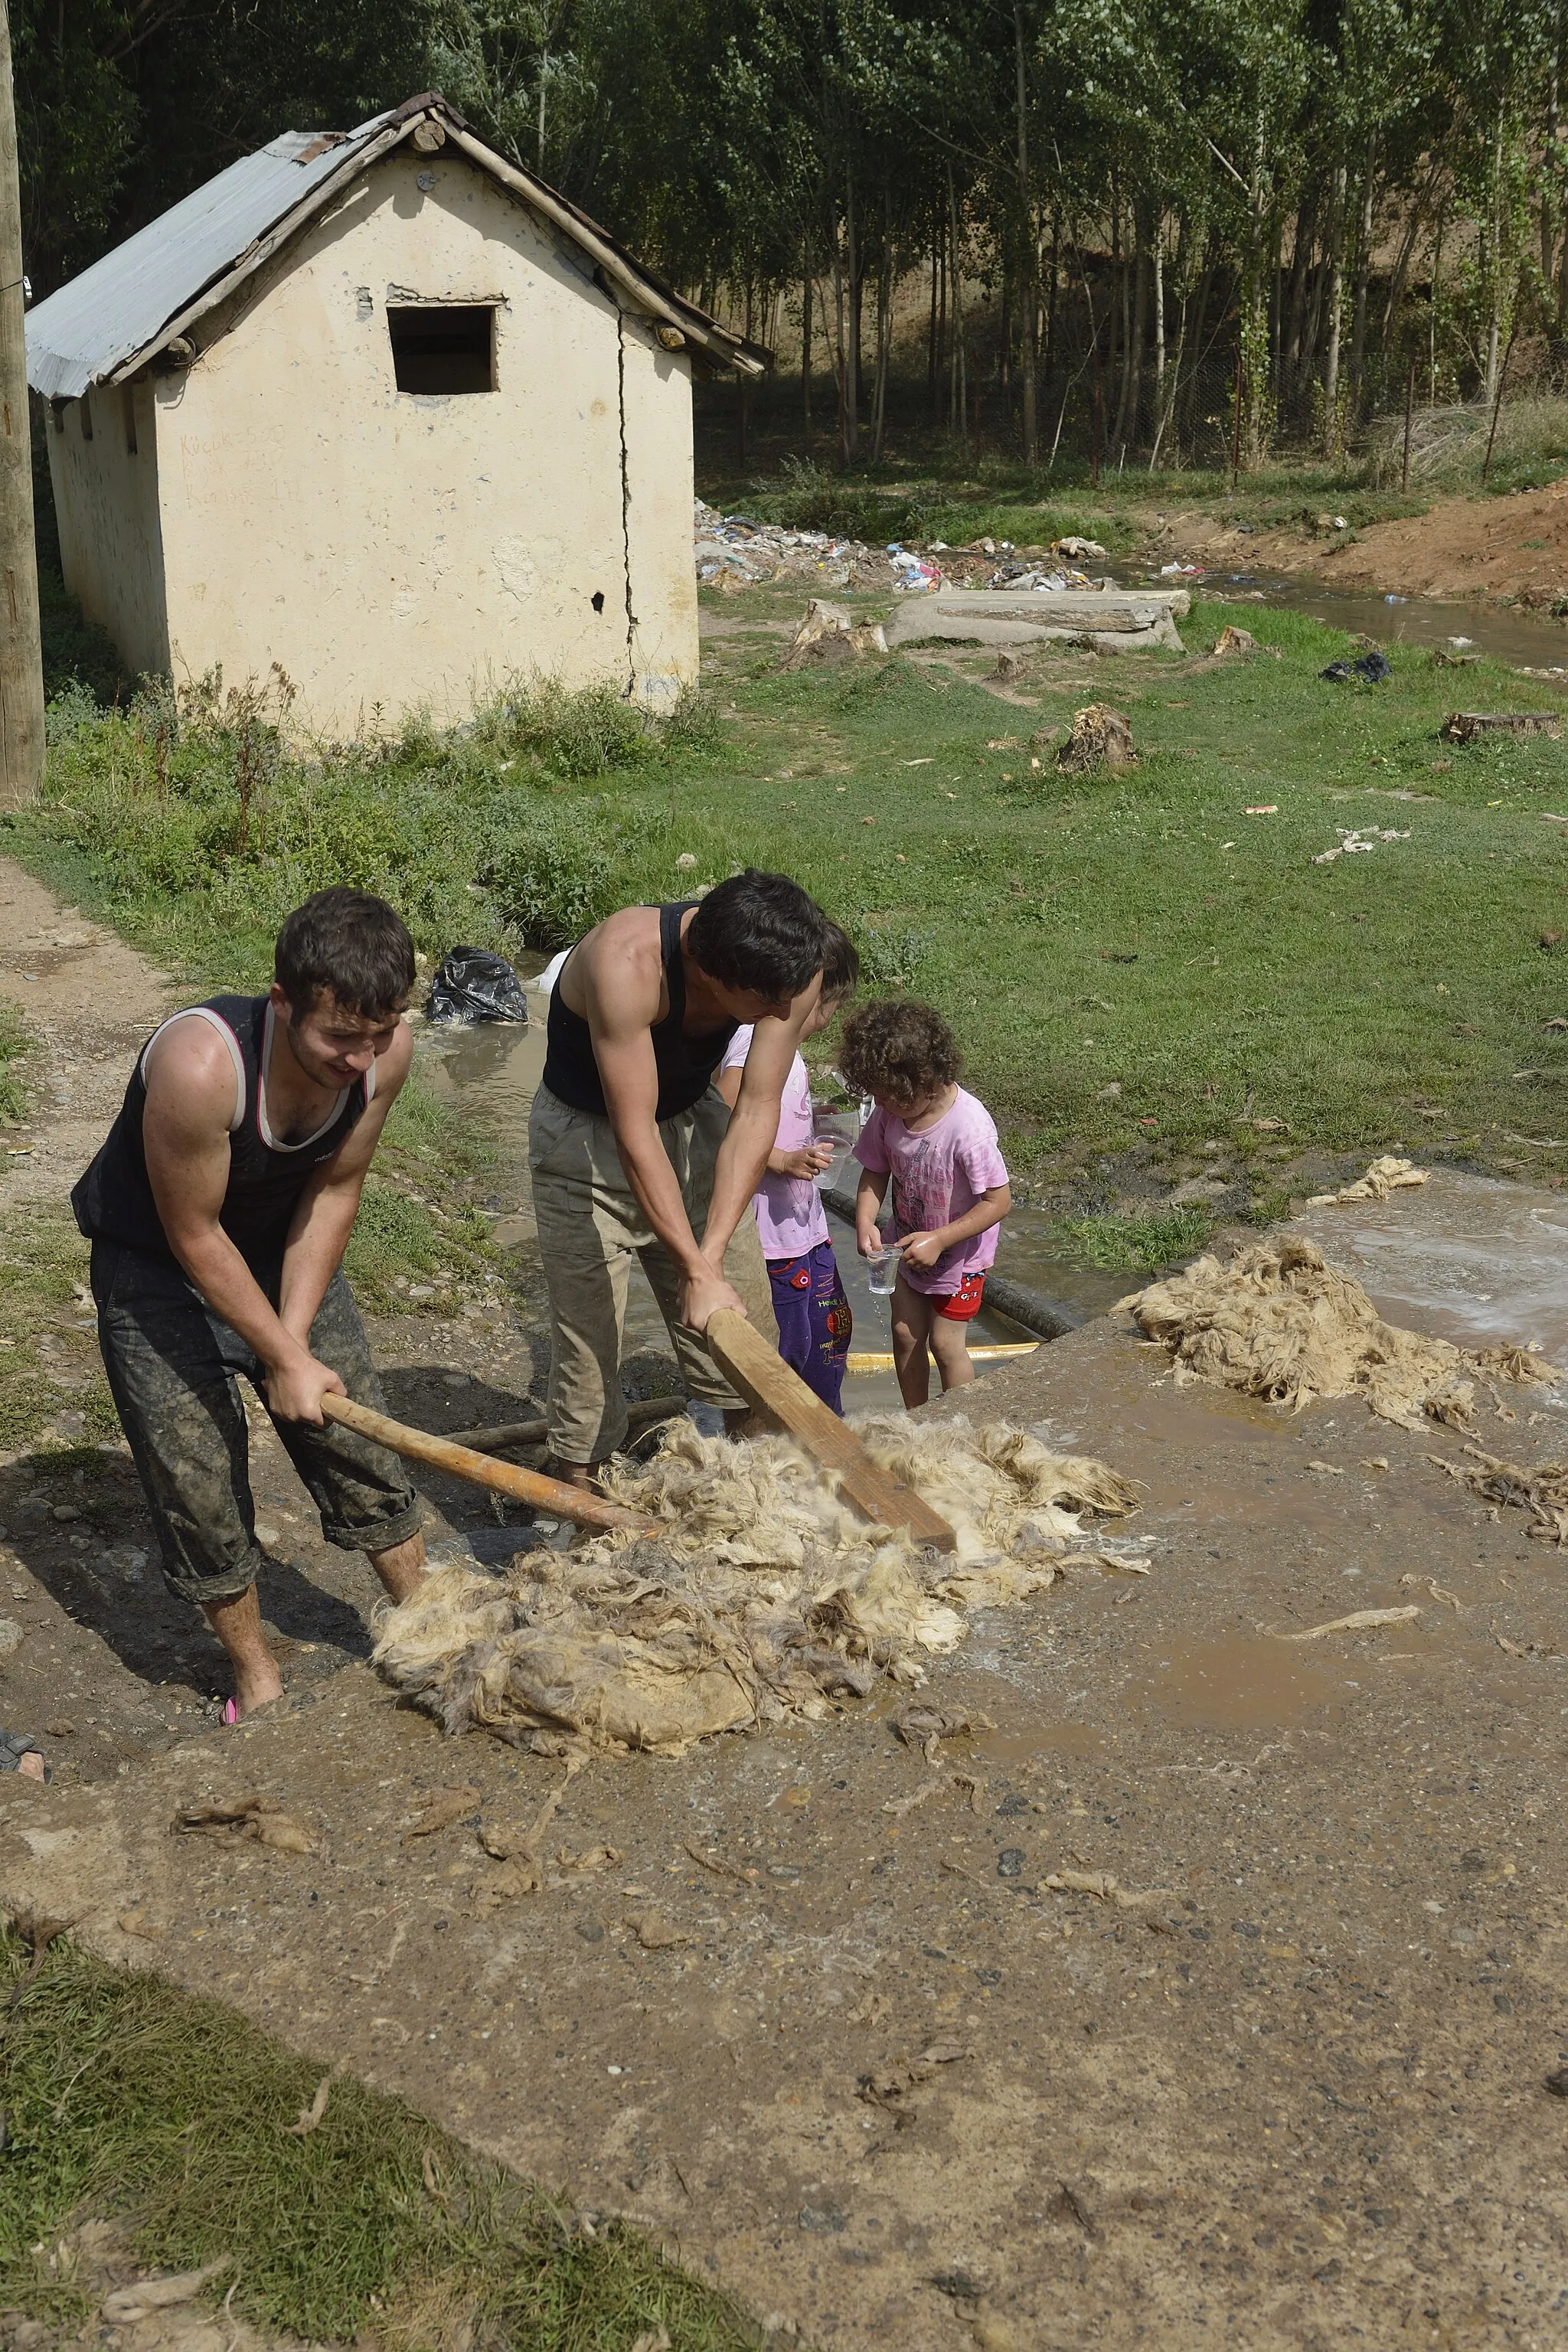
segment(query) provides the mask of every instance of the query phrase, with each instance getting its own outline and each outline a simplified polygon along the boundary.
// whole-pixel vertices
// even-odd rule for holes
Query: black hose
[[[985,1277],[984,1303],[1022,1328],[1046,1340],[1054,1340],[1082,1326],[1089,1318],[1081,1311],[1051,1299],[1040,1292],[991,1270]],[[821,1195],[826,1207],[853,1227],[856,1211],[854,1196],[836,1186]]]

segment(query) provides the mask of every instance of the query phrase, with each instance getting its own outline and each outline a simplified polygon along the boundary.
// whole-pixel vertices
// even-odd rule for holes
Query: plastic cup
[[[872,1295],[880,1297],[890,1297],[896,1286],[900,1264],[900,1252],[894,1247],[886,1247],[866,1260],[868,1285]]]
[[[812,1141],[816,1145],[827,1145],[832,1149],[835,1160],[816,1172],[814,1181],[818,1190],[826,1190],[834,1183],[836,1162],[853,1139],[848,1121],[841,1116],[831,1114],[817,1114],[814,1119]]]

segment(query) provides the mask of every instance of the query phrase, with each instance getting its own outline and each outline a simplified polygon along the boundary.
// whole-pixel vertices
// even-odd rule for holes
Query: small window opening
[[[601,591],[595,591],[591,597],[592,607],[596,614],[602,614],[605,609],[605,593]]]
[[[138,453],[134,388],[127,383],[121,390],[126,455],[135,457]]]
[[[488,393],[494,389],[494,309],[489,305],[432,305],[389,306],[386,312],[397,390],[407,393],[449,394]]]
[[[79,401],[81,438],[89,442],[93,439],[93,424],[90,404],[90,394],[84,392]]]

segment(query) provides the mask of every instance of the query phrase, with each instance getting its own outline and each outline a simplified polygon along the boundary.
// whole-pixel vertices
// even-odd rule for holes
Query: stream
[[[1199,582],[1160,582],[1158,573],[1149,577],[1160,585],[1190,585],[1195,593],[1237,602],[1253,601],[1301,612],[1332,628],[1367,635],[1383,646],[1405,645],[1429,650],[1454,650],[1453,639],[1468,640],[1463,648],[1522,668],[1553,670],[1568,668],[1568,625],[1486,603],[1448,602],[1334,591],[1299,578],[1242,571],[1230,573],[1209,572]],[[1188,634],[1198,617],[1195,608]]]

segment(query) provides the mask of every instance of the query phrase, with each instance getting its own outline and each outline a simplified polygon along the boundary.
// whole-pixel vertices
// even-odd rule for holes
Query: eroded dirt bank
[[[1458,1489],[1426,1457],[1463,1458],[1457,1433],[1407,1434],[1343,1403],[1291,1421],[1205,1388],[1179,1391],[1121,1316],[986,1381],[983,1400],[1144,1481],[1147,1579],[1075,1577],[1028,1608],[990,1615],[931,1676],[931,1696],[995,1727],[952,1745],[934,1771],[892,1735],[893,1696],[817,1726],[717,1741],[677,1762],[595,1759],[565,1790],[548,1848],[619,1858],[491,1910],[476,1824],[531,1822],[563,1768],[474,1737],[454,1743],[390,1697],[363,1663],[369,1570],[310,1541],[303,1498],[268,1444],[258,1483],[273,1554],[263,1606],[290,1643],[289,1712],[224,1735],[200,1712],[213,1659],[157,1580],[128,1463],[107,1454],[68,1496],[20,1463],[0,1472],[0,1605],[24,1636],[0,1664],[0,1720],[73,1722],[48,1743],[72,1768],[54,1787],[0,1781],[0,1895],[68,1920],[90,1947],[236,2003],[293,2045],[354,2068],[592,2210],[633,2213],[747,2299],[825,2346],[1070,2347],[1229,2339],[1254,2347],[1552,2345],[1563,2336],[1566,2105],[1543,2085],[1568,2050],[1562,1770],[1568,1624],[1563,1558]],[[447,1425],[501,1417],[535,1374],[537,1339],[500,1310],[442,1324],[383,1327],[394,1408]],[[308,1827],[311,1854],[170,1832],[179,1809],[261,1790]],[[1479,1441],[1529,1461],[1562,1453],[1558,1414],[1505,1424],[1483,1405]],[[1417,1618],[1301,1645],[1279,1637],[1357,1609],[1404,1606]],[[1059,1872],[1106,1872],[1154,1902],[1131,1908],[1044,1884]],[[493,1556],[507,1531],[444,1488],[447,1518]],[[411,1837],[432,1797],[463,1790],[447,1827]]]
[[[1389,593],[1447,601],[1508,601],[1550,610],[1554,591],[1568,592],[1568,481],[1543,489],[1495,497],[1451,497],[1439,499],[1422,516],[1361,526],[1348,538],[1295,524],[1280,529],[1242,528],[1205,511],[1169,513],[1151,532],[1151,545],[1163,555],[1257,570],[1263,566],[1311,576],[1324,586],[1347,592]]]

